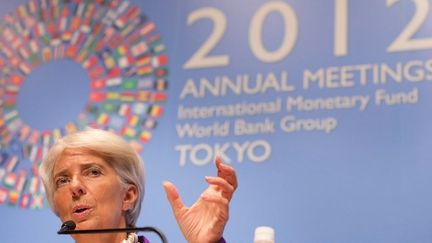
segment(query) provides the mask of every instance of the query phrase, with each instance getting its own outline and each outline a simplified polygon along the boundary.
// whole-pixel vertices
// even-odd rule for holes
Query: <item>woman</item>
[[[110,132],[94,129],[90,129],[65,136],[56,142],[45,157],[41,167],[41,175],[45,188],[49,204],[54,212],[63,222],[73,220],[77,225],[76,229],[94,229],[134,227],[139,214],[144,194],[144,174],[143,163],[139,156],[131,146],[120,137]],[[233,168],[223,163],[217,157],[216,164],[218,171],[218,177],[205,177],[210,186],[204,191],[193,205],[189,208],[184,205],[175,186],[166,180],[163,184],[166,194],[180,228],[186,240],[191,243],[197,243],[224,242],[222,235],[228,219],[228,212],[229,202],[237,186],[237,178]],[[138,242],[136,234],[116,233],[108,234],[77,234],[72,236],[77,243],[85,242],[104,243]]]

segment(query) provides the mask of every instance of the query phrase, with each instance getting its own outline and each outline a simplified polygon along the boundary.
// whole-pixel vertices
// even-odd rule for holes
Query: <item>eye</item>
[[[91,167],[93,168],[89,168],[87,171],[87,175],[91,176],[92,177],[97,177],[101,175],[102,175],[102,171],[101,169],[96,167]]]
[[[55,184],[57,188],[62,186],[68,183],[69,182],[69,178],[65,176],[60,176],[62,177],[58,177],[55,181]]]

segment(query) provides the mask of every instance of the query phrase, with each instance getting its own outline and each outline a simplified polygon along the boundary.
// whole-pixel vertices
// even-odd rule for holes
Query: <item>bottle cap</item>
[[[255,229],[254,241],[255,241],[274,242],[274,237],[275,233],[273,228],[266,226],[260,226]]]

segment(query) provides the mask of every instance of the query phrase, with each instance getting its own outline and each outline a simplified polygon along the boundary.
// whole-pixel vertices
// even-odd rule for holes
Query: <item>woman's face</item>
[[[132,207],[133,203],[136,198],[136,191],[132,185],[127,188],[123,188],[117,175],[113,168],[105,161],[102,158],[79,149],[66,149],[55,164],[53,173],[55,186],[54,197],[54,203],[55,211],[63,222],[69,220],[73,220],[76,224],[78,229],[110,228],[117,227],[125,227],[125,212]]]

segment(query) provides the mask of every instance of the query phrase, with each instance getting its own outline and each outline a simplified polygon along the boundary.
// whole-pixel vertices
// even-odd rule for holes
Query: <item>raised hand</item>
[[[180,196],[176,187],[171,182],[165,181],[163,184],[167,197],[182,232],[186,239],[190,243],[211,243],[218,242],[222,237],[224,229],[229,217],[229,203],[238,185],[236,173],[234,169],[230,166],[222,163],[221,159],[217,156],[215,163],[218,171],[217,176],[213,177],[207,176],[205,178],[209,185],[207,189],[203,191],[195,203],[190,207],[185,206]]]

